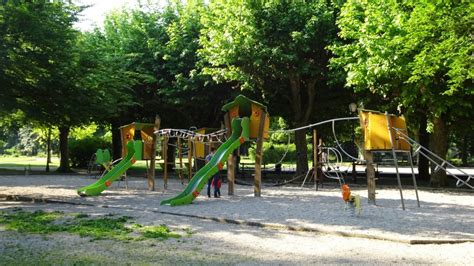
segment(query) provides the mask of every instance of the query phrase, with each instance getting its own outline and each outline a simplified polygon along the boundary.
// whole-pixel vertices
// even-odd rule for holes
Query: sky
[[[78,5],[92,5],[81,13],[80,20],[75,25],[75,27],[82,31],[87,31],[92,30],[96,26],[102,27],[105,15],[115,9],[119,9],[123,7],[128,7],[132,8],[138,6],[138,0],[77,0],[74,3]]]

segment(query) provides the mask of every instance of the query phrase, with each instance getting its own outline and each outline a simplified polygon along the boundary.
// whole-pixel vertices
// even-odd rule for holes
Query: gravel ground
[[[7,265],[14,263],[27,264],[39,262],[50,264],[92,263],[175,264],[316,264],[320,263],[339,264],[378,264],[385,263],[434,264],[470,264],[474,261],[473,242],[454,244],[432,245],[411,245],[399,242],[368,239],[364,237],[384,238],[399,241],[418,239],[474,239],[474,193],[420,191],[421,208],[417,207],[413,191],[405,190],[407,211],[401,210],[398,190],[390,189],[378,190],[376,206],[366,205],[365,190],[355,191],[362,197],[363,209],[361,216],[350,216],[344,210],[344,205],[336,189],[325,188],[321,191],[288,187],[262,189],[262,198],[253,198],[253,188],[237,186],[236,196],[225,196],[227,189],[224,184],[222,198],[216,199],[199,196],[193,204],[179,207],[159,206],[161,200],[173,196],[184,188],[180,183],[171,180],[168,191],[147,192],[145,179],[131,178],[125,191],[123,182],[115,184],[100,197],[80,198],[74,192],[78,187],[89,184],[94,180],[79,176],[0,176],[0,195],[17,195],[74,202],[81,205],[0,201],[0,209],[8,211],[14,207],[26,209],[59,210],[67,212],[80,212],[97,215],[111,213],[132,216],[140,223],[146,225],[166,224],[176,232],[188,227],[194,233],[189,237],[164,241],[150,240],[138,242],[127,242],[104,240],[95,241],[67,234],[36,235],[19,233],[0,229],[0,264]],[[282,230],[215,222],[207,219],[191,218],[183,215],[222,218],[320,230],[328,233],[302,232]],[[346,233],[356,233],[363,237],[342,237],[331,233],[335,231]],[[162,186],[161,179],[157,179],[157,187]]]

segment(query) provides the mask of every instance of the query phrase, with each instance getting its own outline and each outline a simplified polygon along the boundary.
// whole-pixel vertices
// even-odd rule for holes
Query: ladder
[[[444,170],[449,175],[456,179],[456,186],[459,187],[466,186],[474,190],[474,186],[471,181],[474,177],[440,157],[408,136],[406,129],[392,127],[390,118],[388,114],[386,114],[389,133],[392,146],[392,153],[394,161],[401,198],[403,211],[405,209],[399,171],[398,167],[397,152],[402,152],[407,153],[410,164],[418,205],[420,207],[414,170],[412,157],[419,155],[423,156],[436,166],[434,171]],[[410,147],[414,149],[413,155],[410,151],[404,150],[395,150],[400,140],[404,141],[409,144]],[[466,177],[464,179],[457,174],[460,173]]]
[[[474,190],[474,185],[471,181],[474,177],[463,170],[453,165],[447,161],[443,159],[428,149],[409,137],[405,133],[401,132],[398,128],[394,128],[400,138],[409,143],[411,147],[416,148],[412,156],[420,155],[426,157],[431,163],[436,164],[435,171],[443,170],[449,175],[453,177],[457,180],[455,185],[458,187],[466,186]],[[465,178],[460,177],[459,174],[460,172]]]
[[[405,207],[403,195],[401,182],[398,164],[397,152],[403,152],[408,154],[408,159],[410,163],[412,179],[415,190],[417,202],[418,207],[420,207],[419,197],[418,192],[415,174],[413,164],[412,155],[410,150],[396,150],[395,147],[399,147],[398,142],[399,138],[397,133],[394,138],[392,129],[396,129],[392,126],[390,116],[387,112],[386,116],[391,145],[392,154],[395,167],[396,171],[397,180],[400,193],[400,196],[402,205],[402,209],[405,210]],[[394,132],[400,132],[405,131],[405,129],[401,129]],[[393,143],[395,139],[396,143]]]

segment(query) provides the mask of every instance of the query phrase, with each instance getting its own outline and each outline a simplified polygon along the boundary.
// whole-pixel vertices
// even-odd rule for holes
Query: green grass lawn
[[[44,171],[46,164],[46,157],[17,156],[19,157],[9,156],[0,156],[0,169],[13,170],[20,170],[29,169],[37,171]],[[147,162],[144,160],[139,160],[135,164],[129,169],[133,171],[145,172],[147,168]],[[253,168],[255,162],[251,159],[247,157],[242,157],[241,161],[245,166],[247,168]],[[50,166],[52,170],[56,169],[59,165],[59,157],[53,157]],[[155,170],[159,171],[163,171],[163,161],[159,158],[157,158]],[[285,169],[295,168],[297,163],[290,162],[282,163],[282,168]],[[275,166],[275,164],[266,164],[265,167],[267,168],[271,168]],[[179,159],[176,159],[176,168],[180,167],[179,166]],[[187,157],[183,161],[183,165],[187,164]],[[309,162],[309,166],[311,167],[311,162]],[[226,169],[225,165],[223,169]],[[149,166],[150,161],[148,161]],[[195,169],[192,170],[195,172]]]
[[[46,157],[40,157],[20,156],[16,157],[12,156],[0,156],[0,168],[5,169],[17,169],[22,170],[28,168],[35,170],[39,169],[40,170],[44,170],[46,165]],[[50,166],[52,170],[59,166],[59,157],[53,157]]]

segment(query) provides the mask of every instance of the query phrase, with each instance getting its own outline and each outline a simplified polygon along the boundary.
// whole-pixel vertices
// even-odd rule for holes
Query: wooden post
[[[152,143],[151,156],[150,165],[149,165],[147,178],[148,190],[153,191],[155,191],[155,174],[156,152],[157,138],[156,134],[153,133],[152,138]],[[158,131],[160,127],[161,120],[159,116],[157,115],[155,116],[154,127],[154,132]]]
[[[231,153],[228,158],[227,161],[227,172],[228,194],[229,196],[234,195],[235,174],[235,170],[234,172],[235,166],[235,160],[233,154]],[[227,130],[227,137],[230,137],[231,133],[231,123],[229,115],[229,113],[228,113],[224,116],[224,120],[225,126]]]
[[[375,174],[375,170],[373,162],[373,155],[372,151],[365,150],[366,170],[367,177],[368,193],[368,203],[375,205],[376,203],[376,191]]]
[[[314,185],[316,190],[318,190],[318,184],[319,180],[318,173],[318,147],[317,134],[317,130],[315,129],[313,129],[313,173],[312,173],[314,180]]]
[[[234,191],[235,173],[235,157],[233,153],[234,152],[231,152],[228,157],[227,162],[227,170],[228,188],[228,195],[234,195]]]
[[[189,137],[188,140],[188,180],[190,180],[192,176],[193,172],[192,170],[193,164],[192,160],[193,158],[193,142],[191,137]]]
[[[168,186],[168,166],[167,157],[168,141],[168,137],[169,136],[165,135],[163,137],[163,146],[162,151],[163,155],[162,156],[164,161],[163,166],[163,175],[164,189],[166,190]]]
[[[181,139],[182,138],[178,137],[177,142],[178,151],[179,165],[178,175],[181,182],[183,185],[183,173],[182,168],[183,170],[182,154]]]
[[[256,197],[260,197],[261,195],[261,174],[262,176],[261,169],[263,153],[264,132],[264,128],[266,116],[266,112],[262,111],[260,117],[260,122],[257,136],[256,145],[255,165],[254,180],[254,196]]]

